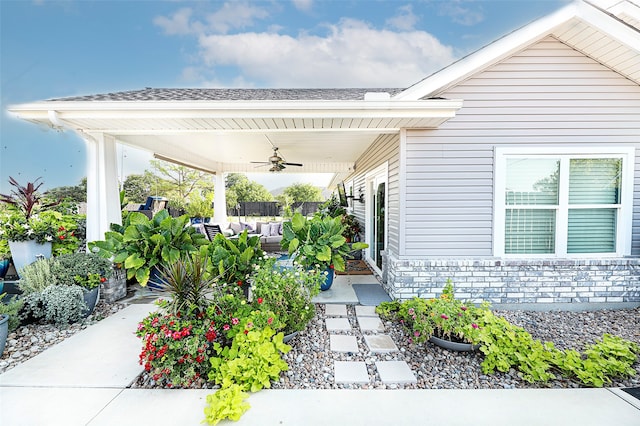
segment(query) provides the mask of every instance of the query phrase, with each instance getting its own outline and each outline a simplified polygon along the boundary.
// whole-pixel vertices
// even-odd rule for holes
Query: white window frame
[[[581,147],[495,147],[494,187],[494,256],[500,257],[527,258],[536,257],[551,258],[621,257],[631,255],[631,239],[632,233],[635,148],[631,147]],[[555,242],[555,253],[545,254],[536,253],[528,254],[505,254],[505,214],[508,207],[505,203],[506,168],[508,158],[514,157],[533,158],[559,158],[561,162],[561,172],[559,182],[559,203],[557,208]],[[617,212],[616,243],[616,253],[567,253],[568,194],[568,158],[622,158],[622,174],[620,207]]]

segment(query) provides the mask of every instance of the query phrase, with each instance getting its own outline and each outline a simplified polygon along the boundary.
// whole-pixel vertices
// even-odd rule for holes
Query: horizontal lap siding
[[[492,256],[493,184],[494,150],[496,146],[526,145],[531,146],[594,146],[611,145],[640,147],[640,87],[627,79],[552,38],[548,38],[437,96],[465,101],[457,116],[436,130],[408,130],[407,135],[405,237],[406,245],[401,253],[408,257],[445,257]],[[636,156],[635,175],[635,201],[633,234],[633,254],[640,254],[640,163]]]
[[[365,174],[386,162],[388,162],[388,196],[387,205],[388,227],[388,249],[398,254],[399,239],[398,241],[399,231],[399,134],[385,134],[378,137],[375,141],[356,162],[356,173],[347,179],[354,182],[353,192],[356,198],[359,194],[360,187],[364,192],[365,184]],[[354,214],[363,226],[365,225],[365,204],[354,200]]]

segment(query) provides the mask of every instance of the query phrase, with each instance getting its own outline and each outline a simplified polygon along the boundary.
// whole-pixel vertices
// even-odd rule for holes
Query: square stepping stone
[[[384,327],[381,321],[378,317],[357,317],[358,323],[360,328],[363,332],[368,331],[384,332]]]
[[[347,318],[328,318],[325,320],[327,331],[331,332],[332,331],[350,331],[351,327],[349,322]]]
[[[375,363],[382,382],[386,384],[406,384],[417,383],[417,380],[413,372],[405,361],[379,361]]]
[[[334,352],[345,352],[358,353],[359,351],[357,340],[355,336],[341,335],[330,335],[330,350]]]
[[[334,361],[334,377],[335,383],[347,383],[351,384],[360,383],[370,383],[370,380],[365,362],[345,361]]]
[[[389,353],[398,351],[398,348],[392,339],[389,335],[365,335],[364,338],[367,345],[371,353]]]
[[[357,305],[356,307],[355,305],[356,316],[361,317],[378,317],[378,315],[375,311],[376,306],[367,306]]]
[[[328,316],[332,316],[345,317],[347,316],[347,312],[346,305],[340,304],[326,304],[325,307],[325,314]]]

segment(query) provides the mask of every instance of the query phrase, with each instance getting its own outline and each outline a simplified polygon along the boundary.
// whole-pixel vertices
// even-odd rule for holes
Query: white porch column
[[[226,205],[226,199],[225,176],[224,172],[217,171],[215,175],[214,200],[214,212],[213,223],[227,223]]]
[[[104,233],[109,230],[111,223],[121,224],[121,215],[118,186],[116,140],[112,136],[103,134],[94,134],[93,137],[84,137],[87,144],[87,242],[104,239]]]

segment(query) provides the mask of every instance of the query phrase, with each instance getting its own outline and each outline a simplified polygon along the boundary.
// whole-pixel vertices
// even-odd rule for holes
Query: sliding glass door
[[[382,253],[386,246],[387,219],[386,215],[387,193],[387,172],[386,167],[377,173],[367,176],[367,197],[366,204],[367,231],[366,235],[369,246],[367,250],[367,256],[369,263],[382,274]]]

